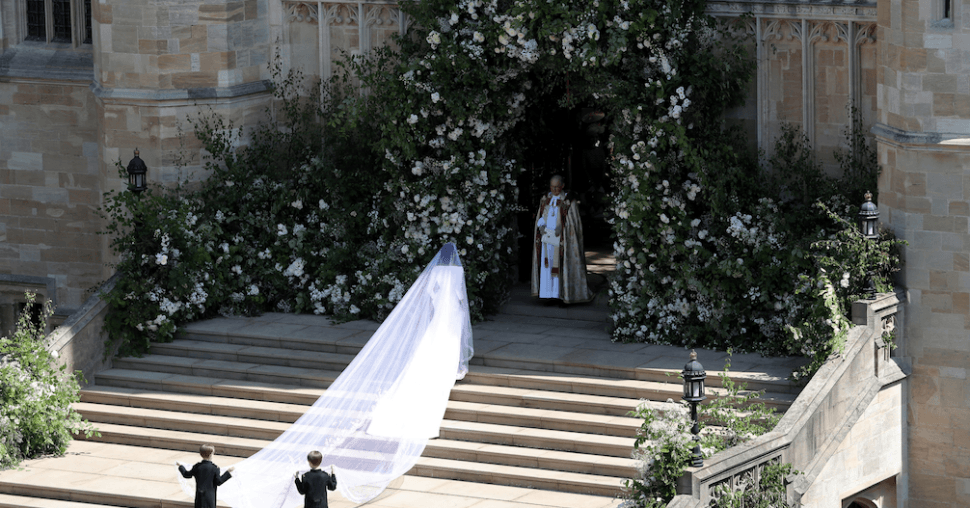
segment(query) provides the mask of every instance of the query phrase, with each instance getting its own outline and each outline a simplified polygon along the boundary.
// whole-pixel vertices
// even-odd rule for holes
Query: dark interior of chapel
[[[536,211],[540,198],[549,191],[550,177],[559,174],[565,179],[565,189],[574,199],[578,199],[583,228],[585,249],[610,250],[612,243],[612,230],[607,222],[612,184],[608,169],[610,116],[589,101],[572,107],[563,107],[555,94],[548,94],[528,108],[520,125],[523,131],[518,139],[521,144],[521,163],[526,170],[518,176],[519,199],[518,228],[521,235],[518,244],[519,281],[530,281],[533,232]]]

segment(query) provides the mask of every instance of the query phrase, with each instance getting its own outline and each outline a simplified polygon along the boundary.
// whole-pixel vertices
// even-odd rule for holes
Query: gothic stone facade
[[[97,213],[104,191],[125,188],[117,170],[139,148],[153,182],[173,182],[177,177],[176,160],[185,153],[198,175],[199,145],[189,134],[183,145],[178,133],[191,115],[208,106],[243,126],[262,120],[268,101],[268,64],[278,51],[286,68],[299,68],[311,75],[330,76],[335,60],[385,44],[391,34],[407,32],[410,22],[391,1],[313,2],[282,0],[0,0],[0,329],[9,327],[20,291],[31,288],[56,303],[64,314],[81,305],[89,288],[110,275],[108,241],[97,233],[105,226]],[[825,474],[835,487],[815,486],[811,497],[828,506],[834,500],[851,501],[856,492],[877,485],[865,502],[879,506],[970,506],[970,386],[966,372],[970,359],[970,110],[970,0],[903,0],[804,2],[711,0],[710,13],[729,19],[751,12],[743,27],[750,35],[758,69],[747,105],[728,114],[748,129],[753,144],[769,149],[783,122],[799,125],[814,143],[826,165],[853,119],[847,107],[856,107],[866,128],[871,125],[882,166],[880,206],[885,224],[909,242],[903,279],[909,298],[902,354],[912,358],[913,381],[882,396],[879,408],[896,401],[908,408],[908,418],[892,431],[908,438],[897,444],[900,473],[890,478],[875,478],[865,464],[845,465],[859,469],[853,487],[838,486],[839,464]]]

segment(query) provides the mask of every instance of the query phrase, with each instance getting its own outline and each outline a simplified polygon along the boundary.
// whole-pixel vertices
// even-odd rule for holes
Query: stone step
[[[192,393],[210,394],[238,398],[252,398],[231,394],[237,384],[227,381],[246,381],[258,383],[256,390],[260,399],[289,386],[326,388],[338,374],[295,367],[263,366],[256,364],[152,355],[140,358],[124,358],[114,360],[114,369],[98,373],[95,378],[98,385],[122,386],[133,388],[156,389],[181,392],[185,389],[175,389],[165,382],[168,374],[178,376],[173,380],[185,386],[186,377],[203,378],[210,380],[197,382],[198,387],[185,387]],[[458,382],[451,392],[451,400],[488,404],[617,416],[627,416],[641,401],[634,399],[528,389],[503,386],[489,386]],[[265,399],[280,402],[293,402],[292,394],[287,394],[287,400]],[[118,373],[118,369],[129,372]],[[320,396],[318,391],[313,400]]]
[[[605,327],[609,319],[609,307],[604,298],[597,298],[593,301],[588,303],[570,305],[563,307],[553,304],[546,303],[532,296],[529,288],[517,286],[512,288],[509,301],[501,307],[500,314],[517,315],[532,318],[546,318],[568,320],[590,321],[595,322]]]
[[[177,356],[200,359],[296,367],[318,370],[340,372],[354,359],[355,355],[299,349],[294,349],[227,343],[209,342],[190,340],[176,340],[169,343],[153,343],[151,347],[151,355]]]
[[[0,494],[0,508],[117,508],[117,506],[71,501],[56,499],[48,499],[4,494]]]
[[[282,323],[260,323],[250,318],[219,318],[188,324],[179,333],[179,337],[190,342],[207,342],[285,350],[310,351],[352,356],[357,354],[379,324],[367,321],[355,321],[338,325],[308,326],[312,322],[328,324],[326,320],[317,316],[300,316],[306,324]],[[476,354],[470,362],[475,365],[549,372],[615,379],[638,380],[679,385],[678,377],[680,369],[636,366],[628,366],[623,362],[616,362],[615,356],[596,357],[599,351],[589,350],[592,356],[565,361],[510,351],[506,340],[519,331],[536,326],[513,321],[517,319],[535,321],[534,316],[503,316],[502,321],[488,321],[475,326],[476,339],[484,335],[484,340],[477,340]],[[760,373],[730,372],[729,376],[737,382],[747,383],[748,389],[777,393],[797,394],[801,388],[791,383],[783,376]],[[602,328],[601,322],[570,319],[552,319],[550,323],[570,328],[573,335],[589,329],[608,344],[609,337],[596,329]],[[721,380],[713,370],[706,381],[709,387],[721,387]],[[665,354],[676,354],[684,357],[686,363],[687,352],[681,348],[666,347]]]
[[[621,493],[622,476],[610,476],[526,467],[423,456],[408,474],[436,478],[443,478],[501,485],[528,487],[598,495],[613,496]],[[180,450],[188,452],[195,451],[202,442],[213,444],[221,455],[247,457],[269,444],[264,440],[159,429],[151,429],[104,423],[97,426],[102,435],[101,439],[93,437],[89,440],[136,446]],[[600,470],[596,456],[585,459],[594,470]],[[549,457],[548,463],[555,465],[564,454],[560,452]],[[490,451],[470,452],[485,458],[490,456]],[[459,455],[460,445],[455,445],[450,452]],[[426,449],[431,448],[436,440],[431,440]]]
[[[16,478],[10,480],[0,477],[0,495],[22,499],[31,504],[12,504],[11,507],[20,508],[119,508],[193,508],[194,504],[190,501],[171,500],[150,495],[141,495],[137,488],[133,489],[129,480],[127,488],[122,485],[101,486],[82,488],[72,485],[52,485],[50,481],[30,478],[24,481]],[[6,507],[2,500],[0,498],[0,507]],[[220,502],[219,507],[228,506]],[[173,473],[172,482],[176,481]]]
[[[465,376],[465,381],[476,384],[494,386],[504,386],[562,392],[576,393],[633,399],[643,399],[663,402],[669,399],[680,400],[683,393],[683,387],[678,377],[668,377],[663,381],[605,378],[562,373],[539,372],[486,366],[472,366],[469,373]],[[766,392],[757,400],[781,412],[787,410],[798,395],[786,392]],[[707,387],[706,393],[709,398],[727,395],[727,389],[716,387]]]
[[[100,429],[102,423],[140,428],[172,430],[178,431],[188,429],[209,435],[272,441],[291,425],[286,422],[279,422],[203,414],[168,411],[161,410],[80,402],[72,405],[81,415]],[[473,422],[444,420],[439,431],[441,440],[463,441],[477,445],[486,444],[546,450],[554,450],[609,457],[628,458],[632,452],[632,440],[626,437],[606,436],[587,433],[558,431]],[[429,442],[427,455],[438,456],[435,451],[437,440]],[[149,446],[148,442],[140,441],[136,443],[122,443]],[[530,450],[535,455],[538,450]],[[501,455],[495,455],[497,461]]]
[[[108,386],[130,388],[149,392],[158,390],[169,392],[192,394],[293,404],[312,405],[325,390],[321,388],[308,388],[234,379],[228,379],[116,368],[112,368],[95,374],[95,386],[102,387]],[[113,362],[117,364],[118,358]]]
[[[252,381],[287,386],[297,386],[323,388],[328,387],[339,374],[339,371],[331,371],[254,363],[234,362],[219,360],[208,360],[174,356],[148,354],[142,357],[115,358],[112,363],[113,367],[121,369],[217,378]]]
[[[481,463],[468,463],[444,459],[422,457],[410,473],[423,476],[513,486],[615,497],[621,495],[623,491],[622,478],[589,474],[561,472]]]
[[[546,390],[618,397],[664,401],[670,398],[677,400],[682,392],[680,382],[662,382],[625,379],[608,379],[568,374],[552,373],[473,365],[465,380],[470,383]],[[341,372],[353,359],[354,355],[325,352],[286,349],[238,344],[184,340],[177,340],[170,343],[156,343],[152,345],[152,355],[181,357],[219,361],[303,368],[333,372]],[[794,398],[793,393],[767,393],[760,399],[767,405],[783,411],[789,407]],[[725,389],[711,387],[708,396],[724,395]]]
[[[160,391],[146,392],[142,389],[92,385],[80,391],[81,402],[227,416],[245,417],[261,420],[288,422],[292,423],[304,413],[310,404],[291,404],[265,401]],[[641,422],[635,418],[586,414],[580,415],[558,411],[490,405],[450,400],[445,415],[446,419],[576,432],[587,432],[596,434],[634,438]],[[317,399],[308,394],[306,402],[311,403]]]

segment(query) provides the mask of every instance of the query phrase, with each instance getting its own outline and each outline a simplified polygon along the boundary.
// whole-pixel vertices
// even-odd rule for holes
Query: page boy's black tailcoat
[[[196,492],[194,504],[195,508],[216,508],[217,487],[232,477],[229,471],[219,476],[219,467],[208,460],[203,460],[193,466],[191,470],[186,470],[184,466],[180,465],[179,470],[183,477],[188,478],[194,477],[196,481]]]
[[[298,476],[295,481],[299,493],[305,496],[304,508],[328,508],[327,490],[335,490],[337,485],[335,475],[332,476],[322,470],[316,469],[312,469],[303,475],[302,479]]]

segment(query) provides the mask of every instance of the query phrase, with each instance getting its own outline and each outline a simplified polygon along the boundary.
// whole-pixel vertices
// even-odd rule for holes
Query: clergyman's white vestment
[[[588,287],[582,228],[577,201],[570,198],[567,193],[562,192],[558,195],[548,194],[541,198],[536,220],[532,268],[531,294],[542,299],[559,299],[565,304],[587,302],[594,296]]]
[[[560,210],[558,204],[559,196],[552,196],[546,214],[538,220],[537,226],[547,228],[541,239],[541,257],[546,261],[558,258],[559,239],[555,232],[559,219]],[[539,298],[560,298],[560,286],[558,273],[553,273],[553,263],[547,262],[539,265]]]

